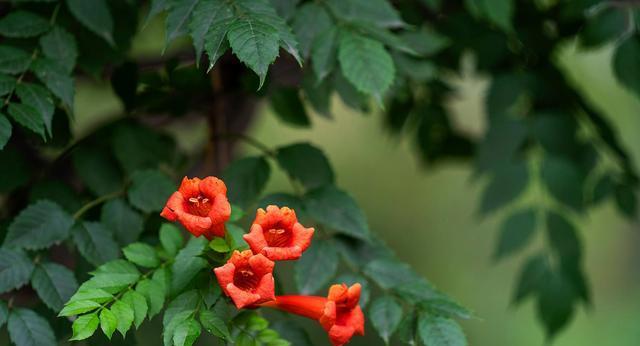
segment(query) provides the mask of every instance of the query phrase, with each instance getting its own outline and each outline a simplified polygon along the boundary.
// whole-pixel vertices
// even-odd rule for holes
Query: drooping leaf
[[[113,312],[109,309],[104,308],[106,309],[102,309],[99,315],[100,322],[100,326],[103,332],[107,337],[110,340],[117,327],[117,318]]]
[[[118,300],[111,306],[111,310],[116,317],[117,321],[117,325],[116,329],[120,332],[123,337],[125,337],[127,332],[131,327],[133,323],[134,319],[134,312],[133,307],[126,303],[122,300]]]
[[[232,338],[230,334],[229,329],[227,325],[223,319],[217,315],[214,311],[201,309],[199,315],[199,319],[202,325],[206,331],[220,338],[227,340],[231,340]]]
[[[75,66],[78,54],[77,45],[74,36],[59,26],[55,26],[50,32],[40,38],[40,46],[45,57],[58,62],[60,66],[64,67],[64,68],[67,73],[71,73]]]
[[[276,29],[272,26],[265,23],[258,17],[253,14],[248,14],[240,18],[238,18],[229,26],[228,39],[231,47],[235,55],[258,75],[260,79],[259,88],[261,88],[265,80],[269,65],[274,62],[278,54],[279,44],[280,38]]]
[[[543,182],[552,196],[561,202],[577,211],[583,210],[585,200],[582,188],[585,177],[577,165],[565,158],[553,155],[547,155],[542,165],[541,174]]]
[[[396,289],[404,287],[408,287],[412,284],[416,284],[422,289],[424,289],[425,299],[430,296],[431,299],[434,295],[434,289],[427,283],[425,279],[413,271],[409,265],[394,259],[379,258],[369,262],[364,268],[364,273],[384,289]]]
[[[0,150],[2,150],[7,143],[11,137],[12,133],[12,126],[6,116],[0,113]]]
[[[113,37],[114,25],[110,9],[106,0],[94,0],[90,2],[83,0],[66,0],[68,8],[75,18],[86,27],[97,35],[101,37],[111,45],[114,46],[115,44]]]
[[[79,317],[74,321],[72,326],[73,330],[73,335],[70,340],[74,341],[87,339],[94,334],[97,329],[98,325],[100,324],[100,320],[96,312],[88,314]]]
[[[175,312],[167,322],[163,321],[163,342],[164,346],[174,346],[174,335],[178,327],[184,322],[186,322],[191,319],[194,313],[194,309],[186,309]]]
[[[56,61],[46,58],[37,58],[31,65],[31,69],[42,83],[59,99],[60,99],[67,108],[72,111],[74,103],[74,94],[75,90],[74,85],[74,81],[63,67]]]
[[[174,183],[164,174],[156,170],[145,170],[135,172],[131,178],[132,182],[128,192],[128,200],[132,205],[146,213],[157,212],[161,211],[169,197],[175,188]]]
[[[164,249],[169,255],[173,257],[177,254],[179,249],[182,248],[184,241],[182,237],[179,229],[175,226],[171,224],[165,223],[160,227],[159,234],[160,241]]]
[[[270,94],[270,104],[276,115],[279,119],[291,126],[302,127],[310,127],[310,120],[300,97],[299,91],[295,88],[279,88]]]
[[[264,157],[248,157],[243,159],[235,161],[228,166],[224,171],[222,176],[228,188],[228,197],[231,202],[245,208],[251,203],[255,201],[264,188],[270,175],[270,166]]]
[[[125,260],[120,259],[118,260],[110,261],[100,266],[94,271],[90,273],[93,277],[82,285],[85,288],[97,288],[112,292],[117,292],[135,283],[140,277],[140,273],[135,265]]]
[[[394,78],[395,70],[392,58],[381,43],[374,40],[352,32],[344,30],[340,32],[339,39],[338,58],[340,62],[341,70],[345,77],[361,92],[381,98],[391,85]]]
[[[24,51],[20,49],[5,45],[0,45],[0,73],[16,74],[20,73],[24,71],[29,67],[31,60],[30,55]]]
[[[487,214],[515,200],[525,189],[529,181],[529,171],[526,162],[520,161],[510,162],[508,161],[497,167],[494,171],[490,181],[485,190],[480,205],[480,210],[483,214]]]
[[[18,346],[53,346],[57,345],[55,336],[51,327],[46,319],[31,310],[23,308],[16,308],[10,312],[8,320],[8,329],[10,338],[13,343]]]
[[[578,237],[578,234],[574,226],[560,214],[553,212],[547,212],[547,233],[550,247],[557,253],[560,258],[561,262],[580,262],[582,255],[581,243]]]
[[[3,96],[10,93],[10,92],[14,90],[15,86],[16,86],[17,80],[13,77],[3,74],[0,73],[0,96]]]
[[[148,305],[145,296],[138,292],[132,290],[127,292],[123,295],[121,300],[126,304],[133,308],[134,316],[134,324],[137,329],[140,326],[146,317],[148,310]]]
[[[301,294],[309,294],[314,293],[325,287],[329,281],[334,276],[337,269],[338,261],[337,251],[331,242],[319,239],[316,239],[296,264],[295,271],[295,279],[296,285]]]
[[[160,264],[160,260],[153,247],[147,244],[143,243],[133,243],[123,248],[123,253],[126,258],[130,261],[134,263],[143,267],[147,267],[152,268],[157,266]]]
[[[69,235],[73,222],[72,217],[58,205],[48,200],[41,200],[29,206],[25,209],[17,216],[9,227],[4,243],[5,246],[35,250],[44,248],[60,242],[66,239]]]
[[[323,185],[334,183],[334,174],[328,160],[322,151],[316,147],[308,143],[299,143],[278,148],[276,156],[279,164],[288,174],[301,182],[306,188],[311,189],[320,187]]]
[[[84,301],[91,301],[95,302],[99,304],[104,303],[112,299],[113,299],[113,295],[110,293],[104,290],[96,288],[88,288],[87,285],[83,285],[73,294],[69,300],[65,305],[68,305],[73,302]]]
[[[119,253],[119,248],[111,233],[103,224],[96,222],[84,222],[82,223],[76,223],[71,232],[74,242],[82,256],[90,263],[96,266],[118,257]]]
[[[512,301],[515,305],[519,303],[528,296],[536,293],[544,283],[544,280],[549,270],[546,258],[541,255],[534,255],[536,256],[529,257],[527,261],[520,272],[516,287]]]
[[[640,95],[640,68],[638,65],[638,61],[640,61],[640,36],[637,34],[626,38],[617,48],[614,54],[613,61],[613,67],[615,76],[621,84],[637,95]]]
[[[104,204],[101,211],[101,223],[111,230],[115,238],[119,244],[123,245],[131,243],[138,239],[143,230],[143,219],[141,215],[130,207],[124,200],[119,198],[110,201]]]
[[[363,213],[354,200],[345,192],[331,185],[328,185],[311,191],[304,197],[305,209],[312,218],[321,223],[346,235],[365,240],[369,238],[370,234],[369,228],[367,222]]]
[[[442,50],[452,44],[450,39],[443,35],[427,27],[423,27],[418,30],[412,31],[408,30],[400,33],[400,37],[417,53],[422,56],[428,56],[439,53]]]
[[[196,52],[196,59],[199,59],[202,54],[204,48],[209,56],[209,68],[213,67],[218,58],[223,54],[226,49],[226,35],[233,18],[233,12],[229,4],[223,1],[199,1],[192,13],[192,17],[189,23],[189,29]]]
[[[170,341],[172,337],[172,333],[167,333],[169,324],[177,315],[186,313],[182,320],[185,319],[193,313],[199,303],[200,297],[197,290],[189,290],[179,295],[171,301],[164,313],[163,318],[164,336],[165,340]]]
[[[38,112],[38,110],[29,105],[17,103],[10,103],[8,109],[8,113],[17,123],[39,135],[44,139],[46,138],[45,133],[44,121],[43,121],[42,117]]]
[[[169,45],[175,38],[185,35],[188,31],[188,26],[189,20],[200,0],[169,0],[167,3],[167,10],[168,14],[166,19],[165,40],[165,47]]]
[[[41,121],[49,136],[52,136],[52,123],[54,112],[54,105],[52,96],[47,90],[39,85],[30,83],[21,83],[16,86],[16,93],[22,102],[23,103],[35,109],[40,117]]]
[[[593,16],[589,17],[584,28],[579,34],[580,44],[585,47],[597,47],[620,36],[626,29],[626,13],[618,8],[613,7],[609,8],[606,8],[600,11]]]
[[[28,258],[24,252],[17,250],[13,250],[6,248],[0,248],[0,294],[20,287],[28,282],[34,269],[34,266],[30,258]]]
[[[548,340],[552,338],[561,330],[566,327],[568,323],[571,319],[574,313],[574,303],[576,296],[575,291],[569,282],[565,280],[562,276],[555,273],[549,273],[545,278],[545,283],[540,288],[537,309],[537,316],[544,326]]]
[[[37,36],[45,32],[49,29],[49,21],[48,21],[40,16],[33,13],[21,10],[8,12],[10,13],[0,19],[0,35],[7,37],[25,38]]]
[[[166,285],[157,274],[165,272],[162,270],[158,270],[152,279],[146,279],[139,282],[136,287],[136,291],[143,295],[147,302],[149,319],[151,318],[160,312],[164,304],[166,293],[167,295]]]
[[[300,44],[300,52],[303,57],[307,58],[311,52],[311,48],[319,34],[332,27],[333,21],[323,6],[317,3],[305,3],[297,9],[296,13],[293,19],[292,27]]]
[[[77,315],[92,311],[97,309],[101,307],[101,304],[93,300],[75,300],[67,303],[60,312],[57,316],[70,316]]]
[[[171,159],[175,149],[175,145],[171,138],[149,128],[138,125],[125,124],[116,128],[112,138],[112,145],[115,156],[126,173],[133,174],[139,170],[158,168],[160,163],[167,162]]]
[[[191,318],[178,324],[173,334],[173,344],[176,346],[191,346],[198,338],[200,336],[202,327],[195,319]]]
[[[500,234],[498,244],[494,256],[495,259],[500,259],[516,252],[524,248],[530,241],[536,228],[536,215],[534,210],[530,209],[526,209],[512,214],[504,221],[500,228]]]
[[[74,275],[69,269],[61,265],[52,262],[48,262],[36,266],[31,279],[31,284],[42,301],[50,308],[57,313],[62,309],[64,305],[75,292],[78,288],[78,284]]]
[[[178,292],[182,289],[202,270],[208,266],[208,262],[200,256],[207,247],[208,243],[207,240],[202,237],[192,237],[183,249],[179,251],[172,266],[172,272],[173,274],[171,288],[172,292]]]
[[[148,23],[160,13],[166,10],[168,0],[151,0],[150,2],[150,6],[149,11],[143,24],[143,27],[146,27]]]
[[[494,24],[504,31],[513,31],[513,26],[512,21],[515,8],[514,0],[466,0],[465,3],[469,11],[475,15],[483,18]]]
[[[378,333],[387,345],[388,344],[391,336],[397,329],[401,321],[403,314],[402,308],[394,298],[390,296],[383,296],[373,301],[369,309],[369,317]]]
[[[466,338],[461,328],[457,322],[449,318],[441,316],[426,314],[423,313],[419,315],[418,322],[418,333],[423,343],[429,345],[467,346],[467,342]]]
[[[317,39],[313,41],[310,52],[312,62],[312,66],[316,79],[316,84],[326,78],[332,71],[337,61],[338,31],[336,27],[330,27],[318,33]]]

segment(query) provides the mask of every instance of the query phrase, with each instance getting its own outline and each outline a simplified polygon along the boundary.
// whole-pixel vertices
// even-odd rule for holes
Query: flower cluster
[[[266,210],[259,208],[249,232],[243,237],[251,249],[243,251],[234,251],[225,264],[213,270],[224,293],[231,299],[238,309],[266,307],[277,309],[316,320],[327,332],[332,344],[337,346],[347,344],[354,334],[364,335],[364,316],[359,304],[361,286],[357,283],[349,287],[344,284],[330,286],[327,297],[315,296],[291,295],[275,296],[273,272],[276,261],[297,260],[310,245],[314,232],[314,228],[307,228],[298,222],[295,211],[287,207],[268,206]],[[204,236],[209,239],[225,236],[225,222],[230,218],[230,205],[226,196],[226,187],[223,181],[214,177],[189,179],[185,177],[178,191],[170,197],[161,215],[171,221],[179,221],[193,236]]]

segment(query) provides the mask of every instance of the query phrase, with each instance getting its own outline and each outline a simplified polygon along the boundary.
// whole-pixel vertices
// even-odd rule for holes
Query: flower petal
[[[202,180],[199,186],[199,193],[200,193],[207,198],[213,199],[220,195],[226,196],[227,190],[225,183],[221,180],[215,177],[209,176]]]
[[[310,246],[311,242],[314,232],[314,228],[306,228],[300,224],[301,223],[296,222],[293,227],[292,238],[292,244],[299,246],[301,251],[303,252]]]
[[[238,309],[241,309],[245,307],[250,306],[259,301],[261,297],[258,294],[243,290],[239,288],[232,283],[229,283],[226,287],[226,291],[228,295],[232,300]]]
[[[198,177],[191,179],[185,176],[182,181],[180,186],[178,190],[184,197],[186,199],[194,197],[198,197],[200,193],[199,185],[201,181]]]
[[[300,258],[302,254],[301,248],[297,246],[287,247],[271,247],[267,246],[267,247],[262,248],[261,254],[262,254],[269,259],[273,261],[296,260]]]
[[[248,259],[249,265],[255,274],[261,276],[273,272],[274,262],[270,260],[261,254],[258,254],[253,256]]]
[[[253,224],[250,229],[249,233],[243,235],[243,239],[247,242],[251,249],[254,253],[261,253],[263,248],[267,247],[268,245],[264,236],[262,227],[258,224]]]
[[[208,215],[211,219],[213,224],[219,224],[228,221],[231,213],[231,207],[226,196],[222,194],[218,194],[213,199],[213,203],[209,212]]]
[[[214,272],[221,287],[227,295],[226,289],[227,285],[233,282],[235,270],[236,266],[232,263],[228,262],[226,264],[220,267],[214,268]]]

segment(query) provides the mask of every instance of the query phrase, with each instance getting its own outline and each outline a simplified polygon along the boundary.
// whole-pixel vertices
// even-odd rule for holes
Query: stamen
[[[202,201],[202,203],[206,203],[210,200],[207,198],[203,198]]]
[[[199,201],[199,199],[194,197],[190,197],[192,198],[189,198],[189,202],[194,203],[198,203]]]

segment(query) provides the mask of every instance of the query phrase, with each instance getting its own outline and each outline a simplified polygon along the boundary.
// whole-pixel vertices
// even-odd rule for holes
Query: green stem
[[[124,194],[124,188],[105,195],[99,197],[89,202],[84,205],[73,214],[74,220],[78,220],[82,215],[94,207],[104,202],[118,197]]]

